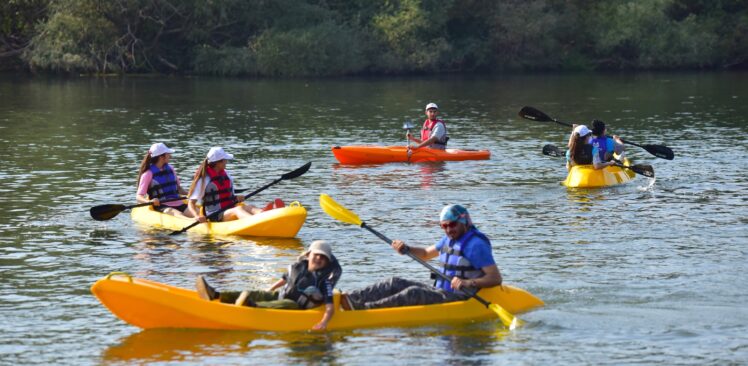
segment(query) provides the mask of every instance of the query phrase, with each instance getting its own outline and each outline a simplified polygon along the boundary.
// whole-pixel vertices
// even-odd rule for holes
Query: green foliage
[[[240,0],[6,0],[0,3],[0,70],[24,64],[27,69],[57,72],[124,72],[195,73],[212,75],[293,76],[424,73],[520,70],[663,69],[748,67],[748,3],[744,0],[560,0]]]
[[[342,75],[360,72],[367,67],[367,62],[363,55],[360,45],[360,41],[355,31],[345,26],[329,21],[316,26],[285,31],[279,30],[269,30],[256,39],[251,45],[256,54],[258,70],[263,75],[292,76],[332,75]]]
[[[221,76],[254,75],[258,73],[255,56],[248,47],[231,47],[215,48],[205,45],[203,45],[195,49],[195,58],[193,71],[198,74]]]

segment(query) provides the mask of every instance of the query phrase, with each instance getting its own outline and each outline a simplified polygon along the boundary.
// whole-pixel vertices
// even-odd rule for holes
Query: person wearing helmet
[[[401,254],[410,253],[424,260],[428,260],[438,256],[444,274],[452,279],[447,282],[438,277],[433,285],[395,277],[346,294],[341,299],[343,308],[349,310],[432,304],[466,300],[473,291],[483,288],[498,286],[502,283],[502,277],[492,255],[490,240],[474,226],[466,208],[460,205],[448,205],[443,208],[440,215],[440,227],[444,230],[444,235],[437,244],[425,248],[407,245],[401,240],[394,240],[391,244],[392,248]]]

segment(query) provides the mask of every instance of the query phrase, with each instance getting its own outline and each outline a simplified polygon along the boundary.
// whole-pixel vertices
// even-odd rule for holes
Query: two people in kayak
[[[407,245],[401,240],[394,240],[390,246],[400,254],[410,253],[424,260],[439,257],[443,273],[452,278],[450,282],[439,279],[432,285],[397,277],[393,277],[361,289],[342,294],[341,307],[346,311],[390,307],[434,304],[466,300],[478,289],[501,285],[502,277],[493,257],[490,240],[475,227],[466,208],[459,205],[448,205],[440,212],[440,224],[445,234],[437,244],[425,248]],[[292,264],[282,278],[265,291],[220,292],[210,286],[202,276],[198,276],[196,286],[199,296],[207,300],[219,299],[222,303],[232,303],[238,306],[247,306],[288,309],[308,309],[325,304],[325,311],[321,319],[312,329],[324,330],[335,312],[332,290],[342,274],[342,270],[329,245],[321,241],[315,241],[296,263]]]
[[[202,298],[210,301],[218,299],[223,303],[232,303],[238,306],[247,306],[280,309],[308,309],[324,305],[325,310],[320,321],[313,326],[313,330],[325,330],[335,312],[333,304],[333,290],[342,273],[342,268],[332,252],[331,246],[324,241],[318,240],[312,243],[309,249],[300,256],[295,263],[290,265],[284,275],[267,290],[223,291],[219,292],[207,283],[203,276],[198,276],[196,284],[198,295]]]
[[[592,120],[592,131],[585,125],[573,125],[573,130],[571,134],[567,145],[568,149],[566,153],[567,163],[567,170],[576,165],[587,165],[592,164],[595,169],[601,169],[616,164],[615,156],[621,159],[624,153],[624,148],[623,143],[617,135],[611,136],[606,136],[606,127],[604,122],[599,120]]]
[[[427,147],[435,149],[446,149],[446,145],[449,138],[447,134],[446,123],[437,117],[439,113],[438,106],[434,103],[428,103],[425,108],[425,114],[427,118],[424,122],[421,131],[420,138],[413,137],[409,130],[406,134],[406,137],[409,142],[413,141],[416,145],[411,145],[409,150],[423,147]]]
[[[279,198],[270,203],[263,209],[248,204],[236,205],[244,201],[244,195],[236,195],[231,175],[226,169],[227,161],[234,159],[233,155],[226,152],[220,147],[212,147],[195,173],[189,191],[185,191],[181,186],[177,173],[172,166],[168,164],[174,151],[162,143],[154,143],[144,157],[139,170],[139,180],[136,198],[139,203],[151,203],[156,210],[175,216],[187,218],[197,218],[199,222],[214,221],[227,221],[239,219],[250,216],[269,209],[284,207],[284,203]],[[188,195],[187,205],[180,199],[180,195]]]

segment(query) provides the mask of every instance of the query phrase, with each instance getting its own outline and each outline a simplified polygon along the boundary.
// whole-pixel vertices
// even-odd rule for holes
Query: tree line
[[[748,68],[748,0],[350,0],[5,0],[0,6],[0,70],[23,70],[40,73],[154,73],[232,76],[307,76],[378,75],[555,70],[648,70]]]

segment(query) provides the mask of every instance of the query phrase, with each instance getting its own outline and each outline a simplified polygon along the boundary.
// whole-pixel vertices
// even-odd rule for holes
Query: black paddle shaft
[[[427,262],[413,254],[408,250],[404,254],[408,256],[412,259],[416,261],[428,269],[433,273],[440,278],[445,281],[451,282],[452,278],[448,276]],[[389,238],[362,222],[360,226],[365,229],[372,233],[388,244],[390,244],[393,242]],[[477,290],[473,291],[462,290],[485,306],[488,307],[492,304],[481,297],[477,294]]]

